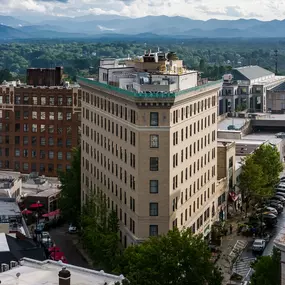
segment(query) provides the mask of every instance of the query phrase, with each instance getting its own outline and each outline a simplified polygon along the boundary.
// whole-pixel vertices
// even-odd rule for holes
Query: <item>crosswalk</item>
[[[255,261],[255,258],[253,257],[245,257],[237,260],[233,267],[233,271],[238,274],[242,276],[242,277],[246,277],[246,276],[250,270],[251,266],[251,263]]]
[[[239,253],[240,252],[246,247],[248,242],[245,240],[237,240],[236,244],[235,245],[229,255],[231,259],[235,258]]]

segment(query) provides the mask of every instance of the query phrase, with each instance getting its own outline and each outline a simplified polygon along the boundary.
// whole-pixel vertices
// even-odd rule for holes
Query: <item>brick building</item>
[[[62,86],[52,86],[54,87],[40,86],[36,87],[22,84],[13,84],[4,82],[0,89],[0,169],[19,171],[23,173],[37,172],[41,175],[52,176],[57,176],[57,170],[64,170],[70,168],[71,154],[71,149],[79,144],[79,135],[81,102],[78,93],[78,86],[69,86],[69,83]]]
[[[57,67],[55,68],[31,68],[27,69],[27,84],[33,86],[58,86],[62,85],[63,71],[63,67]]]

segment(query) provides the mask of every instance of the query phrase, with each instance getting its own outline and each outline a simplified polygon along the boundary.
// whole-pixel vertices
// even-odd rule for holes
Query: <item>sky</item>
[[[236,1],[222,0],[0,0],[0,14],[4,15],[25,16],[29,17],[36,14],[40,17],[51,15],[54,16],[79,16],[89,14],[117,14],[122,16],[135,17],[141,17],[151,15],[184,16],[189,18],[205,20],[213,18],[222,19],[256,18],[260,20],[285,19],[285,1],[275,0],[240,0]]]

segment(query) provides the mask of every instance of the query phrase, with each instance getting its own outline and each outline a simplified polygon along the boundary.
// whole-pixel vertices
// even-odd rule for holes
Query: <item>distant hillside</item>
[[[0,23],[7,27],[8,26],[17,30],[5,30],[2,26],[2,37],[8,38],[95,38],[108,36],[108,38],[118,39],[121,35],[122,37],[147,38],[154,38],[158,37],[165,38],[230,38],[264,38],[285,37],[285,20],[281,21],[277,20],[264,22],[254,19],[224,20],[211,19],[206,21],[189,19],[184,17],[150,16],[135,18],[122,17],[117,15],[89,15],[72,18],[70,17],[43,16],[42,20],[38,20],[38,22],[33,24],[18,19],[14,17],[0,16]]]
[[[31,37],[27,34],[17,29],[15,29],[11,27],[3,25],[0,25],[0,38],[3,39],[11,39],[24,38],[28,38]]]

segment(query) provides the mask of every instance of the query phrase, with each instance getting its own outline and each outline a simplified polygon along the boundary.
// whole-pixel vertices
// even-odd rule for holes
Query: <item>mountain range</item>
[[[113,37],[118,38],[119,36],[139,38],[148,35],[152,37],[191,38],[275,38],[285,37],[285,20],[260,21],[255,19],[223,20],[211,19],[206,21],[189,19],[184,17],[152,16],[148,16],[140,18],[133,18],[123,17],[116,15],[89,15],[71,18],[72,17],[48,17],[50,18],[31,22],[16,17],[0,15],[0,38],[5,40],[14,39],[31,39],[40,38],[44,39],[55,38],[88,38]]]

